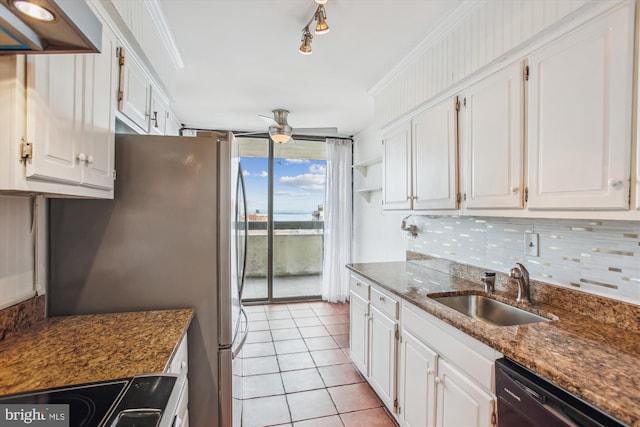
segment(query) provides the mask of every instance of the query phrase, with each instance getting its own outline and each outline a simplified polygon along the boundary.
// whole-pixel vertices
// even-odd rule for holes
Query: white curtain
[[[322,299],[331,302],[344,302],[348,299],[349,283],[349,273],[345,266],[351,258],[352,222],[352,141],[348,140],[327,138],[327,175],[324,214],[324,247]]]

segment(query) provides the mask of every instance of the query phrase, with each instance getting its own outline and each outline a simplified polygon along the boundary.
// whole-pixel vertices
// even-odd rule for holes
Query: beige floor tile
[[[338,349],[332,349],[326,350],[314,351],[310,352],[312,357],[317,367],[324,366],[342,364],[351,362],[349,358],[345,354],[342,350]]]
[[[300,317],[294,318],[294,320],[297,326],[300,327],[320,326],[323,324],[322,323],[319,318],[314,315],[313,317]]]
[[[307,346],[310,351],[322,350],[333,349],[339,348],[339,346],[334,339],[330,336],[325,336],[327,337],[323,337],[305,338],[304,340]]]
[[[266,330],[262,331],[250,331],[247,336],[245,343],[249,343],[268,342],[272,341],[272,337],[270,332],[269,330]]]
[[[298,339],[302,338],[298,328],[288,328],[286,329],[276,329],[271,331],[271,336],[272,334],[273,341],[278,341],[285,340]]]
[[[350,319],[349,320],[349,315],[345,314],[335,314],[337,315],[319,316],[320,321],[325,325],[340,324],[348,324]]]
[[[348,412],[379,407],[381,406],[381,402],[367,383],[359,383],[357,384],[347,385],[328,388],[328,390],[340,414],[341,413]]]
[[[286,395],[289,406],[292,421],[297,421],[337,414],[336,408],[329,394],[325,388],[319,390],[315,390],[289,394]]]
[[[291,419],[288,407],[287,401],[284,395],[276,396],[262,398],[243,400],[243,419],[242,421],[243,427],[263,427],[267,425],[274,425],[291,422]]]
[[[276,354],[281,355],[281,354],[296,353],[307,352],[308,349],[303,339],[298,339],[294,340],[275,341],[274,343]]]
[[[286,393],[292,393],[317,389],[325,388],[324,383],[316,368],[308,369],[285,372],[281,373],[284,388]]]
[[[326,386],[331,387],[364,382],[363,378],[354,366],[350,363],[346,364],[336,365],[321,367],[320,366],[319,371]]]
[[[272,342],[266,342],[262,343],[255,343],[245,344],[242,348],[242,354],[243,358],[259,357],[268,356],[272,356],[276,354],[275,349]]]
[[[277,357],[281,372],[312,368],[316,366],[310,354],[307,352],[305,353],[297,353],[278,355]]]
[[[243,377],[243,395],[244,399],[248,399],[260,397],[264,397],[285,394],[280,374],[276,373],[277,374],[272,374],[258,375]]]
[[[341,323],[337,324],[329,324],[325,325],[326,329],[328,330],[331,335],[343,335],[347,334],[348,335],[350,331],[350,327],[349,323]]]
[[[334,335],[333,338],[341,349],[348,349],[350,344],[349,337],[349,335]]]
[[[255,321],[249,322],[249,331],[256,331],[269,330],[270,328],[269,322],[265,320],[263,321]]]
[[[346,413],[340,415],[345,427],[397,427],[397,424],[385,410],[380,408],[366,410]]]
[[[341,419],[337,414],[332,416],[328,417],[317,418],[301,421],[294,423],[294,427],[342,427],[344,426]]]
[[[280,329],[292,328],[296,327],[295,323],[294,323],[293,319],[289,318],[287,319],[283,319],[269,320],[269,327],[271,330]]]
[[[273,373],[277,373],[280,372],[278,362],[276,356],[268,356],[266,357],[262,357],[248,358],[243,360],[243,376],[257,375]]]
[[[299,330],[303,338],[310,338],[324,336],[328,336],[330,335],[327,329],[323,326],[312,326],[308,327],[300,327]]]

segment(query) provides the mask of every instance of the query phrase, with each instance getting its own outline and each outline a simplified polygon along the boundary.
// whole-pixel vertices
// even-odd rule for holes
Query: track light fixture
[[[303,29],[302,38],[302,44],[299,49],[300,53],[304,54],[305,55],[309,55],[312,53],[311,42],[313,38],[309,30],[308,26]]]
[[[328,32],[330,28],[326,22],[326,15],[323,4],[319,5],[315,14],[316,24],[315,30],[315,34],[319,35],[324,34]]]
[[[326,4],[327,0],[315,0],[318,5],[316,10],[302,31],[302,44],[299,49],[300,53],[307,55],[312,54],[311,43],[313,37],[310,32],[309,27],[314,20],[316,21],[315,30],[315,34],[318,35],[326,34],[330,28],[326,21],[326,14],[324,4]]]

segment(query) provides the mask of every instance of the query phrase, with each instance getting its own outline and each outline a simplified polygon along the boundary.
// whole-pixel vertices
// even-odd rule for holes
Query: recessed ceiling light
[[[53,13],[47,9],[43,7],[28,1],[20,0],[13,1],[13,5],[17,10],[26,15],[37,20],[47,22],[52,21],[56,18]]]

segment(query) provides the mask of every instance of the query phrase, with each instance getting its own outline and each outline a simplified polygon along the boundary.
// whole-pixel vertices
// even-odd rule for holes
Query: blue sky
[[[324,205],[324,190],[326,178],[326,160],[309,160],[274,158],[274,212],[287,212],[312,213],[318,205]],[[268,158],[242,157],[241,162],[243,170],[247,195],[248,211],[253,213],[257,208],[262,213],[267,213],[268,201],[267,195],[268,187]]]

